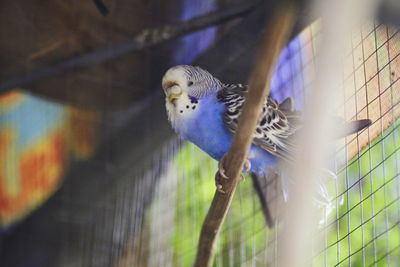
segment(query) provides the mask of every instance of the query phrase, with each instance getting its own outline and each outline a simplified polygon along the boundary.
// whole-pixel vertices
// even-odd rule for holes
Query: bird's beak
[[[174,85],[174,86],[167,88],[166,93],[167,97],[170,102],[174,104],[175,100],[177,100],[182,94],[182,90],[178,85]]]

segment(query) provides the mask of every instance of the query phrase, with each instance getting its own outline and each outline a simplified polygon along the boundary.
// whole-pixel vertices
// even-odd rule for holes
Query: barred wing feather
[[[293,137],[300,125],[300,117],[298,112],[294,111],[291,98],[289,98],[284,101],[280,105],[270,97],[267,97],[264,104],[262,112],[258,121],[254,136],[253,143],[261,148],[278,157],[285,160],[292,161],[296,147],[293,141]],[[247,92],[248,87],[240,84],[234,85],[226,85],[219,91],[217,96],[219,101],[225,104],[226,108],[224,116],[224,121],[225,125],[230,132],[235,133],[238,123],[238,121]]]

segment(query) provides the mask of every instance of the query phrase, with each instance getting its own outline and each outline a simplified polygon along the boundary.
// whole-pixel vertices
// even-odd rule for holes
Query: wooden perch
[[[161,27],[146,29],[130,40],[125,41],[91,52],[64,60],[55,64],[32,71],[26,73],[22,73],[11,78],[0,81],[0,94],[15,88],[27,85],[41,79],[71,71],[75,71],[92,65],[101,63],[116,58],[125,54],[151,47],[187,34],[193,32],[206,28],[210,26],[219,24],[244,15],[251,11],[255,6],[259,5],[260,1],[245,1],[241,3],[220,10],[196,17],[192,19],[176,24],[165,25]]]
[[[194,266],[199,267],[212,266],[215,250],[215,241],[223,223],[231,203],[248,150],[252,142],[252,135],[254,131],[265,99],[269,92],[270,77],[274,66],[280,52],[286,42],[292,28],[294,19],[294,7],[287,5],[281,4],[276,7],[270,20],[267,21],[253,70],[249,80],[249,89],[239,121],[237,130],[234,136],[231,147],[226,156],[225,162],[225,166],[227,176],[232,178],[223,181],[223,186],[224,194],[216,191],[210,208],[203,224],[199,240],[198,249],[196,259]]]

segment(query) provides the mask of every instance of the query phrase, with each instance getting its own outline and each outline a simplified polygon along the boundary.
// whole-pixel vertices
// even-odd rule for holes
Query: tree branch
[[[245,1],[242,3],[200,16],[178,24],[171,24],[156,28],[146,29],[132,39],[122,42],[91,52],[75,57],[29,72],[19,74],[6,80],[0,81],[0,93],[8,91],[14,88],[23,86],[41,79],[71,71],[73,71],[109,60],[114,59],[125,54],[154,46],[167,41],[175,39],[186,34],[200,30],[216,24],[220,24],[227,21],[244,15],[251,11],[256,6],[261,2],[256,0],[254,1]]]
[[[96,7],[100,13],[101,15],[106,16],[108,15],[109,11],[107,7],[103,2],[102,0],[93,0],[93,2]]]
[[[214,248],[216,238],[221,228],[231,203],[248,150],[252,141],[252,133],[254,132],[265,98],[269,93],[269,87],[271,74],[275,63],[281,50],[286,42],[292,28],[294,19],[294,7],[287,5],[279,4],[275,9],[271,18],[266,24],[263,38],[261,41],[256,62],[249,80],[249,90],[244,105],[242,114],[239,119],[238,128],[234,136],[231,147],[226,156],[225,165],[227,176],[232,178],[222,183],[225,194],[220,193],[216,191],[210,208],[206,217],[201,231],[196,259],[194,266],[199,267],[212,266],[214,256],[215,252]]]

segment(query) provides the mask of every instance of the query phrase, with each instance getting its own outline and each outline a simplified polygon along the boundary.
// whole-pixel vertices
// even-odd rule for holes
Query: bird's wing
[[[296,146],[293,141],[293,137],[301,124],[299,113],[293,110],[293,106],[291,98],[288,98],[279,105],[276,101],[269,97],[267,97],[264,104],[262,112],[258,121],[254,136],[253,143],[272,154],[284,160],[292,161]],[[236,85],[225,85],[222,89],[218,91],[217,96],[219,101],[225,104],[226,108],[224,116],[224,121],[225,125],[230,132],[235,133],[238,123],[238,119],[240,115],[246,94],[247,94],[247,86],[238,84]]]

